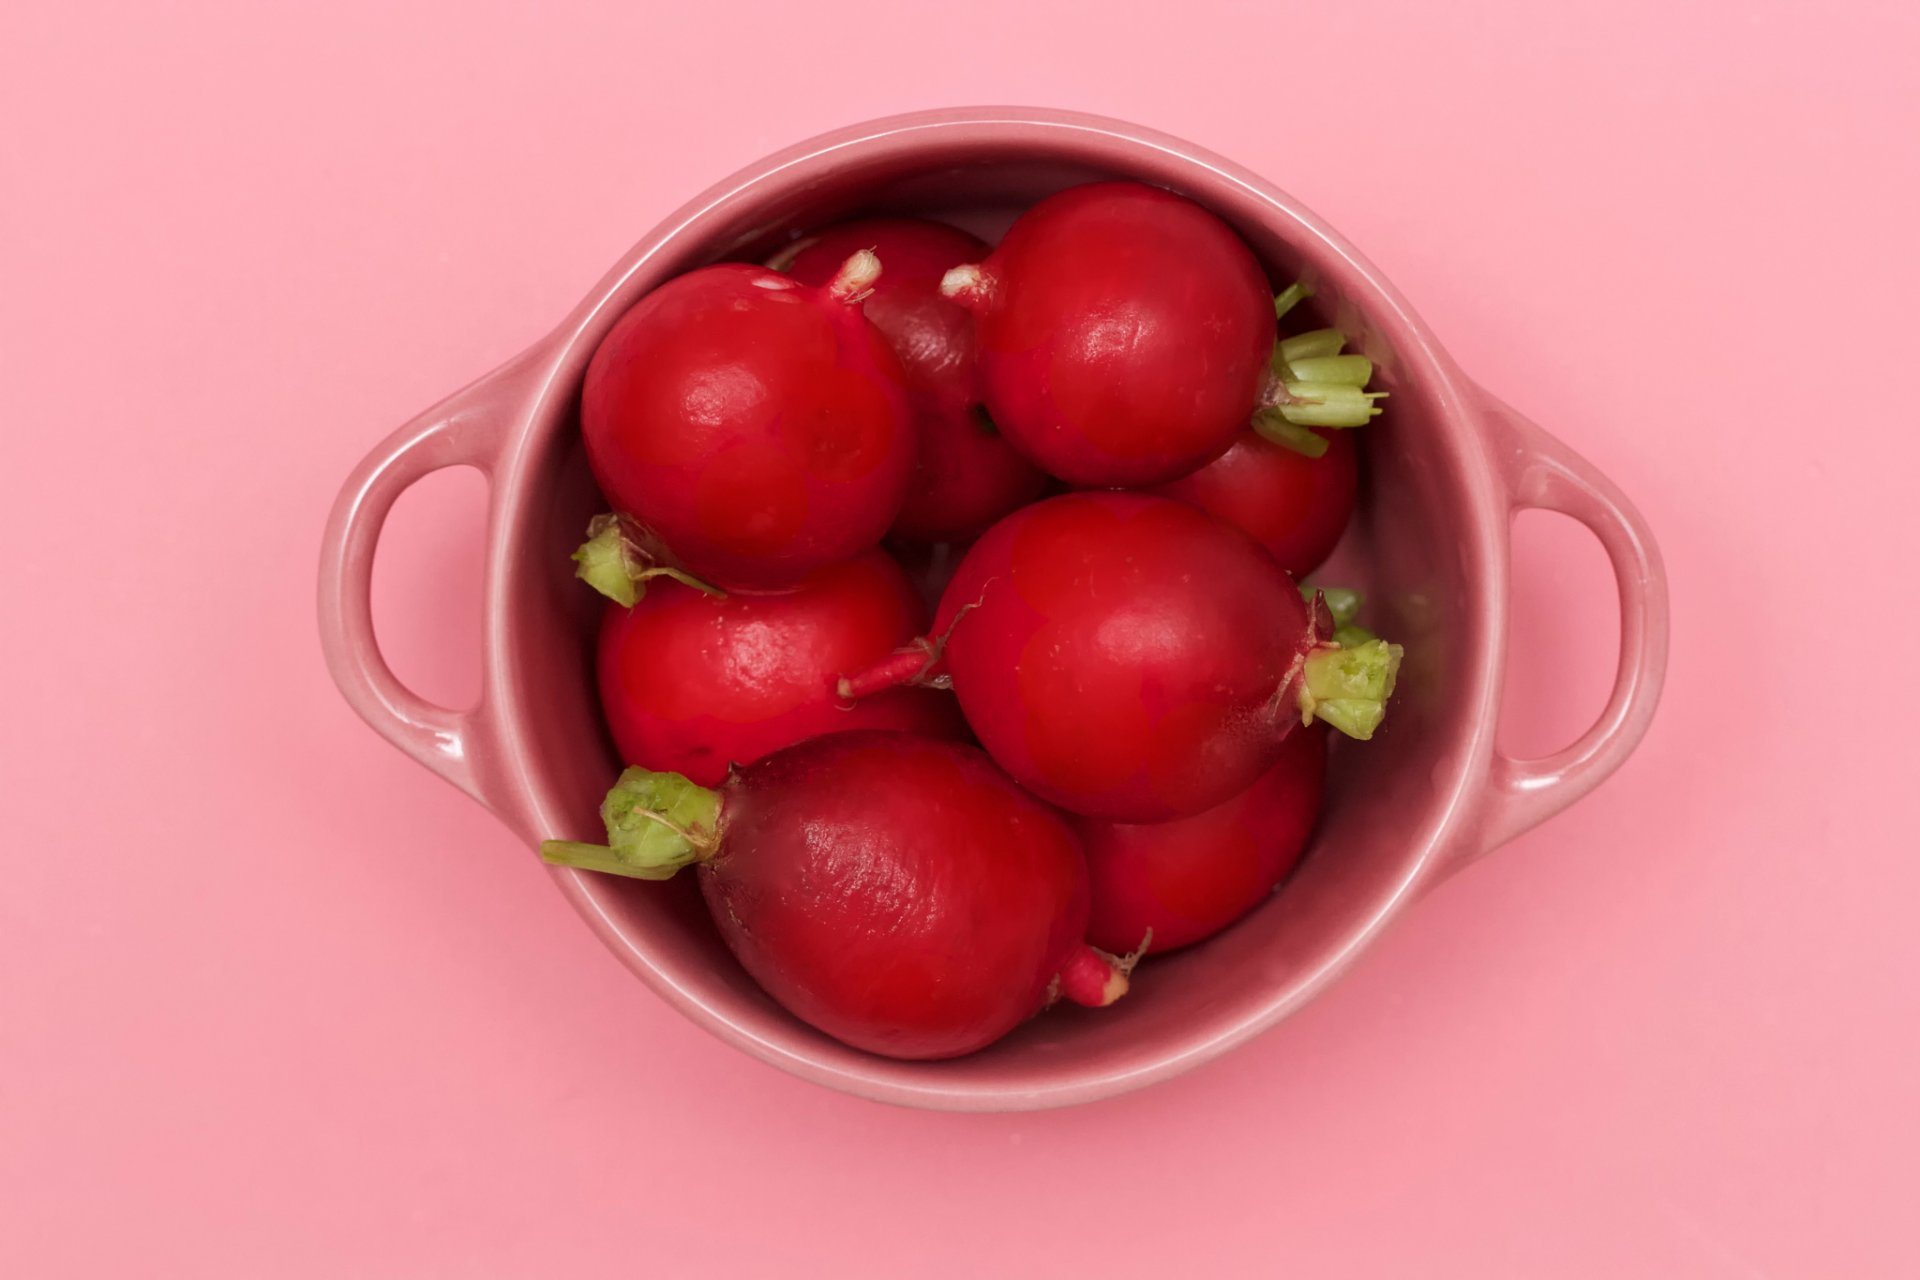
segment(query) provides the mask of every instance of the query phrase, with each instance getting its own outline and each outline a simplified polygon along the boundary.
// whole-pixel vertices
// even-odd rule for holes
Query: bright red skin
[[[1084,486],[1138,486],[1165,482],[1193,470],[1222,452],[1248,424],[1268,375],[1276,328],[1270,286],[1253,254],[1224,222],[1195,203],[1157,188],[1117,181],[1070,188],[1037,204],[1018,220],[982,266],[982,287],[961,297],[977,311],[984,400],[999,428],[1014,445],[1053,476]]]
[[[884,338],[852,305],[762,267],[724,263],[690,272],[660,286],[623,315],[590,361],[583,392],[582,426],[593,474],[611,503],[657,537],[669,558],[706,581],[728,588],[774,590],[875,545],[901,509],[914,461],[915,435],[903,374]]]
[[[1320,810],[1326,754],[1326,731],[1309,729],[1288,735],[1279,760],[1246,790],[1196,816],[1159,824],[1126,824],[1074,818],[1088,862],[1093,898],[1087,937],[1093,945],[1121,954],[1137,950],[1151,928],[1151,953],[1157,955],[1196,943],[1225,929],[1267,899],[1303,853]]]
[[[787,273],[809,285],[826,285],[851,253],[871,248],[882,261],[882,275],[864,304],[865,315],[887,338],[903,366],[919,432],[919,453],[908,496],[892,528],[895,535],[924,542],[964,540],[975,536],[998,518],[1036,498],[1047,478],[975,412],[980,403],[974,322],[964,309],[940,294],[940,280],[949,268],[981,259],[988,247],[974,236],[942,224],[911,218],[876,218],[838,225],[816,234],[790,263]]]
[[[1082,491],[1031,505],[999,522],[971,547],[942,598],[932,634],[946,637],[943,665],[973,731],[999,765],[1035,794],[1076,813],[1118,821],[1157,822],[1196,814],[1243,790],[1275,762],[1284,737],[1301,723],[1293,690],[1299,660],[1314,644],[1310,612],[1284,571],[1244,534],[1181,502],[1148,494]]]
[[[1084,861],[1075,834],[1061,817],[1023,792],[976,749],[909,735],[859,732],[814,739],[742,769],[722,792],[720,852],[701,866],[701,882],[712,916],[742,966],[781,1004],[809,1024],[857,1048],[897,1058],[934,1059],[970,1053],[1002,1037],[1043,1005],[1053,978],[1082,943],[1089,899]]]
[[[851,704],[835,696],[835,680],[849,666],[876,661],[924,630],[927,610],[906,574],[885,554],[875,551],[814,572],[798,588],[784,594],[711,596],[671,580],[655,579],[635,607],[608,606],[599,637],[599,681],[603,710],[625,763],[656,771],[675,771],[704,786],[718,786],[732,764],[748,764],[777,749],[823,734],[856,729],[892,729],[953,738],[964,737],[965,727],[951,696],[937,690],[897,688]]]
[[[1331,430],[1319,432],[1330,444],[1323,456],[1314,459],[1246,430],[1223,455],[1193,473],[1159,487],[1156,492],[1185,501],[1250,534],[1295,578],[1302,578],[1320,566],[1338,543],[1354,511],[1358,488],[1357,448],[1351,431]]]

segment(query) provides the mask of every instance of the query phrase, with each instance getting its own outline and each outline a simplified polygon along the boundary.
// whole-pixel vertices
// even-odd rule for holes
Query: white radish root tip
[[[951,299],[963,299],[977,294],[983,285],[983,274],[978,264],[963,264],[950,269],[943,275],[940,286],[941,295]]]
[[[831,294],[843,303],[852,304],[861,301],[871,294],[882,273],[882,261],[872,249],[861,249],[852,254],[842,265],[828,287]]]

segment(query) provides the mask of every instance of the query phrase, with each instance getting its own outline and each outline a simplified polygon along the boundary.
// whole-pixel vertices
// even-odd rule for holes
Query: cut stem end
[[[664,577],[717,597],[726,593],[677,567],[658,564],[636,536],[628,521],[615,514],[596,515],[588,526],[588,540],[573,553],[577,577],[602,594],[624,606],[633,607],[644,595],[647,581]]]
[[[677,774],[628,768],[609,791],[600,811],[609,837],[606,845],[554,840],[541,843],[541,857],[548,863],[649,880],[666,880],[686,866],[706,860],[719,848],[719,795]]]
[[[1277,397],[1276,410],[1287,422],[1301,427],[1350,428],[1364,425],[1381,412],[1372,402],[1386,396],[1385,392],[1366,392],[1359,387],[1337,383],[1294,381],[1282,382],[1283,395]]]
[[[1333,643],[1317,649],[1305,659],[1300,680],[1299,703],[1303,724],[1311,725],[1316,718],[1323,719],[1348,736],[1360,740],[1368,740],[1383,721],[1387,703],[1393,692],[1403,655],[1403,647],[1372,638],[1349,649]]]

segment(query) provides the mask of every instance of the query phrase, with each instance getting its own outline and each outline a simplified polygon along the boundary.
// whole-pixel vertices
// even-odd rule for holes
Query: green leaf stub
[[[719,794],[678,774],[630,768],[623,772],[606,796],[601,809],[609,843],[603,846],[563,841],[543,842],[541,853],[547,862],[650,880],[665,880],[686,866],[711,858],[719,844],[718,822],[720,803]]]
[[[1361,740],[1369,739],[1384,719],[1386,704],[1393,693],[1403,654],[1401,646],[1373,638],[1351,648],[1331,646],[1318,650],[1306,658],[1300,681],[1299,703],[1304,723],[1311,724],[1315,718],[1324,719],[1346,735]]]
[[[576,576],[602,594],[622,605],[632,607],[640,596],[639,576],[642,566],[638,563],[617,516],[599,515],[589,524],[588,539],[573,553],[572,558],[577,565]]]

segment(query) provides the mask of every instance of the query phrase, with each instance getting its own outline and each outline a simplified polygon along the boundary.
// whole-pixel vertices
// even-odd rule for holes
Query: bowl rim
[[[922,1076],[926,1065],[861,1055],[851,1062],[826,1062],[809,1054],[804,1040],[786,1044],[755,1032],[679,983],[648,945],[608,909],[593,876],[561,867],[549,870],[572,906],[629,970],[693,1022],[761,1060],[807,1080],[874,1100],[915,1107],[967,1111],[1028,1110],[1078,1104],[1126,1092],[1184,1073],[1272,1027],[1328,987],[1428,885],[1472,826],[1475,790],[1489,770],[1505,649],[1509,583],[1504,548],[1506,502],[1486,442],[1475,391],[1401,294],[1339,233],[1283,190],[1238,164],[1163,132],[1100,116],[1045,107],[957,107],[887,116],[814,136],[749,164],[682,205],[624,254],[563,321],[520,359],[533,388],[520,421],[511,425],[496,472],[486,569],[485,695],[516,811],[501,814],[525,833],[559,829],[560,816],[518,762],[530,751],[512,677],[523,655],[508,610],[497,606],[526,569],[509,536],[528,500],[526,479],[537,455],[541,425],[565,416],[599,331],[625,310],[619,295],[656,257],[698,241],[741,204],[861,158],[923,146],[1022,141],[1060,147],[1061,157],[1108,165],[1125,156],[1156,157],[1195,174],[1196,183],[1227,184],[1259,207],[1262,220],[1340,282],[1341,293],[1394,345],[1408,382],[1419,384],[1450,428],[1422,446],[1448,450],[1468,507],[1481,515],[1457,531],[1470,598],[1462,602],[1465,727],[1460,745],[1446,750],[1426,822],[1407,837],[1410,851],[1401,876],[1315,965],[1226,1029],[1197,1039],[1169,1041],[1163,1050],[1129,1068],[1033,1084],[972,1077]]]

